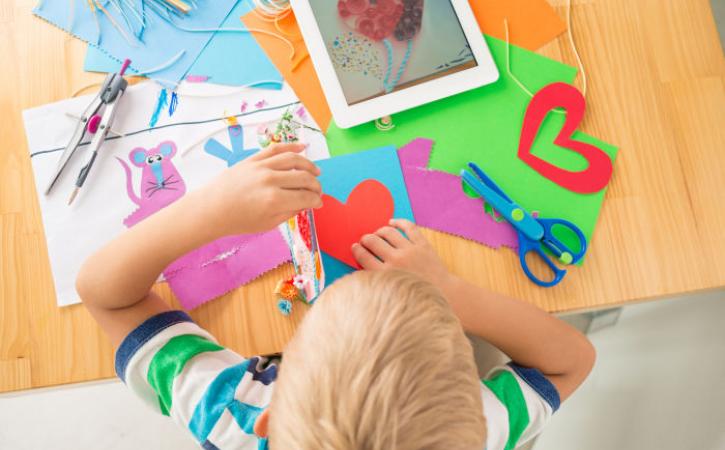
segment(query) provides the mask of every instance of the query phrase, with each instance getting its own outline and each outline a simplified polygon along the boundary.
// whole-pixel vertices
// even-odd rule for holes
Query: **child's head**
[[[286,351],[270,409],[269,435],[271,449],[319,450],[332,449],[482,449],[486,440],[480,387],[470,345],[457,319],[441,294],[430,284],[413,275],[392,271],[367,272],[361,271],[340,280],[324,292],[307,316]]]

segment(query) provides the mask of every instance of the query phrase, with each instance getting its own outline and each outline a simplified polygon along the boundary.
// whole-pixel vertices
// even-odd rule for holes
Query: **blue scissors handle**
[[[567,265],[579,262],[586,252],[587,248],[587,241],[583,233],[577,226],[570,222],[562,219],[537,219],[544,230],[544,237],[539,241],[531,240],[519,231],[519,254],[522,267],[528,278],[537,285],[544,287],[550,287],[560,283],[567,271],[560,269],[543,250],[547,248],[562,264]],[[548,281],[539,279],[530,269],[525,257],[532,252],[536,253],[553,272],[553,278]],[[572,230],[579,240],[579,251],[574,251],[553,234],[553,228],[556,224]]]
[[[534,241],[528,238],[519,231],[519,251],[520,263],[525,274],[532,282],[542,287],[549,287],[557,285],[565,276],[566,270],[558,268],[543,250],[542,245],[540,241]],[[539,279],[530,269],[527,261],[526,256],[532,252],[539,256],[551,270],[554,276],[550,281]]]
[[[537,219],[544,229],[544,236],[541,243],[555,255],[562,264],[574,264],[579,262],[587,251],[587,240],[580,228],[571,222],[563,219]],[[579,241],[579,248],[577,252],[573,250],[554,235],[553,228],[558,225],[568,229],[574,233]]]

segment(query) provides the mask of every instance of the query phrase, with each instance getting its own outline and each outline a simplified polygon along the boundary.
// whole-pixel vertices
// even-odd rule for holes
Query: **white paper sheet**
[[[179,106],[171,118],[165,109],[153,130],[106,141],[89,177],[73,205],[66,205],[77,176],[88,157],[87,146],[80,147],[49,195],[43,195],[62,151],[42,152],[66,147],[77,121],[66,114],[80,116],[92,99],[93,94],[25,110],[23,115],[51,264],[58,303],[61,307],[79,302],[74,286],[76,275],[85,258],[126,229],[122,221],[138,207],[127,196],[125,171],[116,157],[125,161],[131,169],[133,190],[139,192],[141,170],[129,162],[129,153],[138,146],[150,150],[164,141],[174,141],[178,150],[171,160],[185,182],[187,193],[197,188],[228,167],[225,162],[204,152],[204,143],[212,137],[231,149],[226,122],[221,120],[191,125],[174,125],[182,122],[203,121],[241,113],[242,104],[246,103],[246,115],[237,119],[244,130],[245,149],[258,148],[257,129],[260,124],[277,121],[288,105],[295,111],[301,106],[293,91],[287,85],[280,91],[250,89],[240,92],[223,86],[184,84],[179,90]],[[122,100],[112,130],[125,134],[147,129],[161,88],[154,83],[148,82],[128,88]],[[306,130],[303,139],[309,143],[308,155],[312,160],[330,157],[322,133]],[[307,115],[303,121],[309,126],[318,128]],[[202,97],[198,95],[232,92],[228,95]],[[194,148],[182,155],[194,143]]]

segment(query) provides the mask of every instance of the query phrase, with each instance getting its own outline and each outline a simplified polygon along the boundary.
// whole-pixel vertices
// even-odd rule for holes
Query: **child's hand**
[[[316,177],[320,174],[319,168],[311,161],[299,154],[305,148],[305,144],[274,144],[224,172],[201,191],[207,198],[213,223],[219,230],[222,235],[252,233],[270,230],[302,210],[321,207],[322,188]]]
[[[452,276],[445,267],[427,240],[420,231],[417,226],[407,220],[399,219],[392,219],[389,226],[379,229],[376,233],[363,236],[360,242],[353,245],[352,252],[355,258],[362,268],[366,270],[399,269],[411,272],[427,280],[442,290]]]

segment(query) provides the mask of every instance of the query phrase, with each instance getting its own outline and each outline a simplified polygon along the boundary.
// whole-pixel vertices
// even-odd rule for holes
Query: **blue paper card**
[[[226,32],[217,32],[188,71],[188,75],[201,75],[209,77],[209,82],[222,85],[241,86],[267,80],[272,83],[259,85],[260,87],[280,89],[283,78],[250,33]],[[89,45],[84,64],[84,70],[95,72],[117,72],[121,64],[93,45]],[[230,28],[244,29],[239,18],[251,10],[253,6],[249,0],[241,0],[231,11],[221,28]]]
[[[130,44],[101,11],[96,11],[97,25],[94,15],[86,1],[44,0],[34,9],[33,13],[56,26],[89,43],[119,62],[127,58],[132,60],[131,68],[138,72],[144,72],[149,69],[161,66],[173,60],[183,50],[183,54],[167,68],[148,75],[167,87],[174,87],[185,75],[214,34],[210,32],[189,32],[178,29],[146,7],[146,13],[149,17],[141,38],[143,42],[137,40],[125,25],[124,19],[107,3],[106,8],[130,38],[134,45]],[[191,29],[218,29],[238,0],[198,0],[198,8],[187,16],[173,18],[178,25]]]
[[[366,151],[332,158],[315,162],[322,172],[319,178],[324,193],[333,197],[339,201],[345,203],[353,190],[363,181],[371,179],[379,181],[389,190],[393,198],[394,205],[393,217],[414,221],[414,218],[396,149],[394,145]],[[326,285],[330,285],[339,278],[354,271],[353,267],[323,252],[323,264],[325,271]],[[374,204],[369,208],[375,208]]]

